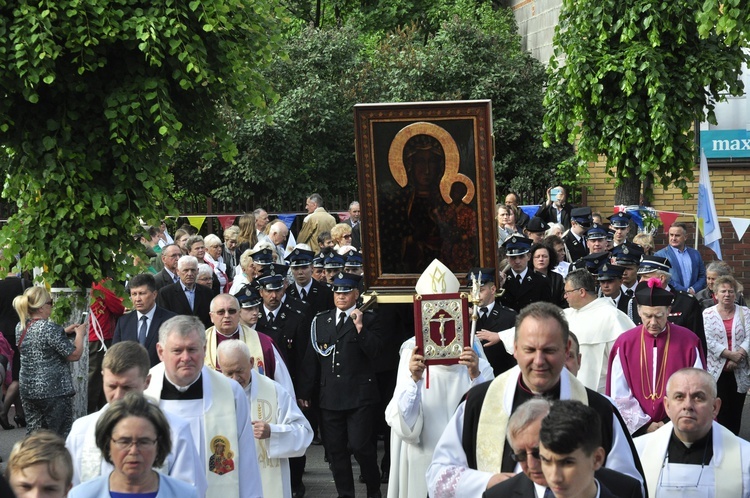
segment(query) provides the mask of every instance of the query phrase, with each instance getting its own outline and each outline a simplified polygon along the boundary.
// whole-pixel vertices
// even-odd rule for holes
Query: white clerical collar
[[[165,375],[165,380],[175,387],[175,388],[178,392],[182,393],[186,392],[189,388],[199,380],[201,379],[200,370],[198,377],[188,385],[184,387],[179,386],[174,383],[169,377],[165,369],[164,377]]]
[[[215,330],[217,334],[221,335],[226,338],[232,337],[233,335],[237,334],[240,330],[241,326],[238,324],[237,328],[235,331],[228,335],[226,335],[222,333],[214,326],[214,330]]]

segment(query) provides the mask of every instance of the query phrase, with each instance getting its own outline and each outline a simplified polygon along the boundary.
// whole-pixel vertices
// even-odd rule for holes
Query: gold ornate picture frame
[[[489,100],[475,101],[434,102],[391,104],[360,104],[355,106],[355,134],[362,219],[361,230],[366,288],[378,291],[411,292],[422,271],[435,259],[439,259],[460,279],[474,266],[495,267],[496,253],[495,191],[494,177],[491,104]]]

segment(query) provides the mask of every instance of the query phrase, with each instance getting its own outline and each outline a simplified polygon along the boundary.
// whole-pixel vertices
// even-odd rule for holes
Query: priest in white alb
[[[222,374],[238,382],[243,388],[248,398],[264,496],[269,497],[291,498],[292,492],[289,464],[288,458],[303,456],[313,437],[312,428],[292,397],[280,384],[258,373],[253,367],[253,358],[246,344],[238,340],[230,340],[221,342],[217,350],[217,357],[222,367]]]
[[[109,403],[123,398],[129,392],[143,393],[150,381],[149,369],[150,363],[148,351],[136,341],[123,341],[112,346],[106,351],[102,364],[103,389],[107,403],[102,409],[76,420],[66,440],[66,446],[72,457],[74,471],[73,486],[110,473],[114,467],[105,460],[96,444],[95,435],[96,423],[109,407]],[[163,467],[157,470],[165,474],[193,485],[201,498],[205,496],[207,485],[195,444],[186,421],[170,413],[165,413],[170,427],[172,447]]]
[[[571,331],[579,340],[581,358],[581,366],[576,378],[585,386],[604,394],[606,383],[609,353],[617,337],[625,331],[634,327],[634,323],[621,311],[616,308],[611,299],[606,297],[598,298],[596,292],[596,282],[593,275],[586,268],[568,272],[565,278],[565,296],[570,307],[563,310]]]
[[[187,420],[200,457],[208,484],[207,498],[259,498],[263,496],[255,446],[247,399],[242,387],[236,382],[204,366],[206,343],[205,328],[202,322],[195,316],[177,315],[160,326],[157,352],[162,362],[150,368],[151,382],[144,394],[159,401],[159,405],[165,412],[174,414]],[[227,313],[226,309],[216,309],[216,313]]]
[[[466,347],[458,363],[450,365],[431,365],[428,374],[425,374],[425,357],[417,350],[415,337],[402,343],[395,392],[386,409],[386,421],[391,427],[391,464],[387,498],[427,497],[427,484],[424,477],[432,458],[434,448],[444,429],[464,395],[471,387],[494,378],[493,369],[487,360],[478,357],[472,349]],[[433,275],[439,275],[445,286],[441,283],[438,287],[442,293],[458,293],[459,282],[446,266],[436,260],[423,273],[416,286],[417,294],[424,296],[434,294]],[[429,387],[425,384],[429,374]]]

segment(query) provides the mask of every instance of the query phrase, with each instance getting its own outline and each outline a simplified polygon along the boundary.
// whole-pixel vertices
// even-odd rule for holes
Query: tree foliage
[[[139,251],[139,246],[129,235],[136,230],[139,217],[153,224],[172,210],[167,191],[172,181],[167,159],[181,142],[221,144],[216,149],[230,158],[234,150],[217,117],[217,101],[225,102],[239,113],[264,106],[274,94],[260,71],[277,51],[280,34],[279,20],[269,4],[261,0],[199,0],[144,3],[130,0],[4,2],[0,15],[0,143],[7,152],[7,174],[3,197],[17,204],[18,212],[0,232],[6,258],[22,252],[22,267],[46,266],[49,279],[73,286],[110,276],[120,280],[134,269],[112,251]]]
[[[270,107],[270,122],[262,115],[240,122],[235,129],[234,136],[239,151],[235,165],[216,160],[209,165],[212,196],[227,200],[252,193],[266,196],[270,205],[281,206],[290,199],[301,201],[310,190],[332,195],[356,191],[356,172],[354,152],[353,105],[360,102],[391,102],[484,99],[492,99],[496,149],[496,170],[498,181],[503,187],[523,190],[552,181],[557,164],[571,153],[570,146],[543,147],[541,133],[544,110],[541,104],[545,74],[542,65],[521,49],[512,12],[467,0],[462,1],[434,35],[425,38],[423,31],[413,26],[384,35],[377,33],[364,34],[355,27],[323,29],[308,28],[289,39],[284,49],[289,59],[279,59],[264,73],[280,95],[279,101]],[[189,158],[179,166],[183,171],[191,168]]]
[[[745,57],[739,45],[727,45],[727,35],[710,30],[700,36],[698,18],[701,14],[702,0],[682,0],[671,2],[648,0],[565,0],[554,38],[555,52],[549,66],[550,81],[545,100],[547,109],[545,138],[549,142],[564,140],[577,145],[578,173],[585,174],[589,163],[597,160],[600,155],[606,156],[607,170],[618,181],[658,180],[664,188],[674,184],[687,194],[687,181],[692,180],[695,155],[693,127],[696,119],[707,118],[715,123],[713,105],[727,93],[738,96],[743,90],[739,78]],[[636,204],[639,198],[622,200]]]

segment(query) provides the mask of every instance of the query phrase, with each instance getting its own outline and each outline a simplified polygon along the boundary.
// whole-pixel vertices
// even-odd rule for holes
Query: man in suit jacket
[[[566,230],[571,229],[571,213],[573,206],[567,203],[567,192],[561,185],[547,190],[547,200],[540,206],[535,216],[540,218],[546,223],[559,223],[563,225]],[[553,200],[553,193],[556,193]]]
[[[687,227],[684,223],[674,222],[669,229],[669,246],[658,251],[653,255],[668,258],[671,265],[670,273],[672,277],[670,285],[678,290],[694,294],[706,288],[706,273],[705,266],[698,251],[686,246]]]
[[[502,342],[496,342],[497,333],[504,330],[514,327],[517,314],[514,310],[503,306],[496,298],[497,288],[495,282],[495,276],[496,272],[494,268],[471,268],[467,276],[468,286],[472,286],[471,275],[475,275],[480,285],[480,289],[477,313],[478,317],[476,329],[478,337],[482,342],[487,360],[492,366],[495,377],[516,365],[517,363],[514,357],[508,353]]]
[[[519,406],[510,417],[506,436],[514,453],[513,458],[521,466],[521,472],[508,479],[506,474],[497,478],[506,479],[491,487],[483,494],[483,498],[542,498],[549,489],[540,458],[540,430],[544,419],[550,411],[550,402],[540,397],[526,402]],[[643,492],[639,481],[631,477],[616,471],[601,467],[592,474],[607,492],[600,495],[600,497],[613,496],[609,489],[615,489],[618,497],[643,498]],[[600,432],[584,425],[583,429],[600,436]],[[571,403],[568,401],[560,401],[559,403]]]
[[[210,303],[214,296],[213,290],[201,285],[196,285],[198,262],[197,258],[193,256],[182,256],[178,261],[178,273],[180,281],[162,288],[157,296],[157,304],[162,307],[178,315],[192,315],[197,317],[209,328],[212,324],[210,317]]]
[[[149,273],[144,273],[134,276],[129,283],[129,291],[134,310],[120,317],[116,325],[113,338],[112,344],[124,341],[137,341],[147,349],[152,367],[160,362],[156,348],[160,325],[176,314],[157,305],[156,302],[158,293],[154,276]]]
[[[371,312],[364,313],[355,307],[359,294],[358,287],[360,276],[341,273],[334,281],[334,299],[336,308],[317,315],[312,325],[311,340],[320,368],[320,394],[321,424],[337,490],[339,496],[354,496],[354,485],[349,447],[360,465],[361,472],[367,488],[367,496],[380,498],[380,474],[378,466],[376,447],[372,439],[372,432],[375,425],[379,395],[374,362],[383,346],[380,324],[375,314]]]
[[[503,243],[511,267],[505,273],[504,293],[501,297],[502,304],[518,312],[529,304],[539,301],[553,302],[551,288],[544,276],[537,273],[529,268],[529,252],[532,240],[524,237],[513,235]]]
[[[164,268],[154,276],[155,278],[157,291],[158,290],[168,285],[174,284],[180,280],[177,272],[177,264],[179,259],[182,255],[182,252],[178,245],[174,244],[168,244],[162,249],[161,258]]]

